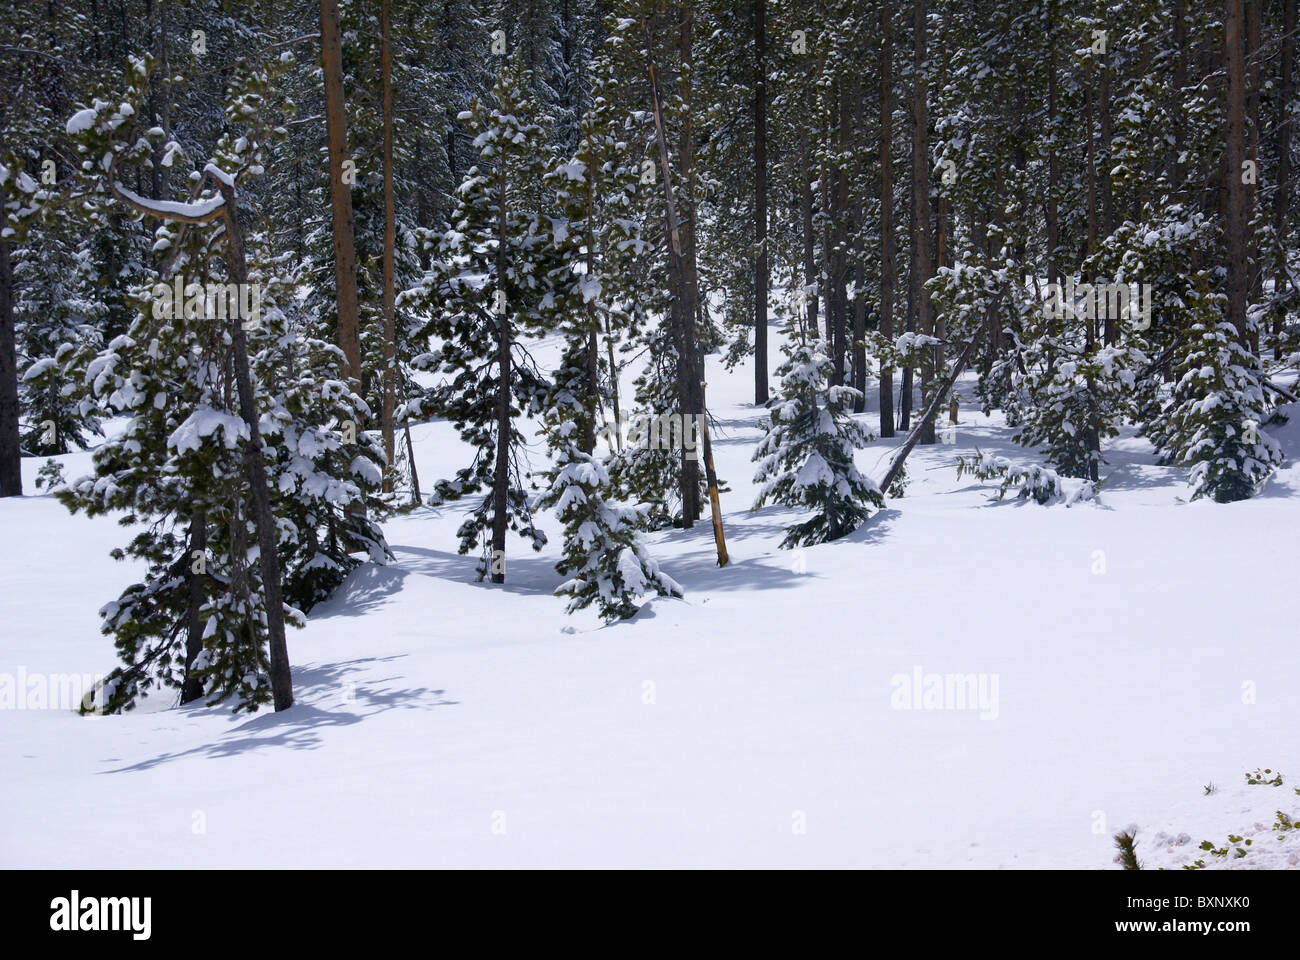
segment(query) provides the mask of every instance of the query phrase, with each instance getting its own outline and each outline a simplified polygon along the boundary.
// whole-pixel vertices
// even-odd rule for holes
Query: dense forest
[[[25,0],[0,15],[0,496],[23,496],[22,458],[48,460],[38,482],[73,512],[122,518],[121,556],[145,571],[100,613],[120,659],[95,709],[119,712],[152,687],[239,709],[293,704],[286,635],[363,563],[387,558],[386,519],[454,501],[469,505],[453,546],[487,584],[510,583],[510,558],[544,546],[543,511],[562,525],[558,595],[613,622],[635,615],[642,598],[690,592],[658,566],[646,539],[712,523],[718,565],[729,562],[704,358],[752,368],[752,398],[768,426],[753,454],[757,499],[798,511],[782,542],[793,549],[844,538],[904,491],[909,452],[941,441],[959,377],[1044,461],[1029,471],[988,453],[961,457],[958,468],[1038,499],[1089,498],[1104,484],[1109,442],[1130,427],[1187,478],[1188,497],[1224,503],[1252,498],[1283,461],[1271,432],[1297,363],[1296,0],[888,0],[444,0],[262,0]],[[420,475],[410,427],[433,420],[452,423],[469,454],[449,476]],[[854,466],[854,452],[893,437],[907,438],[877,478]],[[92,472],[66,478],[54,457],[94,447]]]

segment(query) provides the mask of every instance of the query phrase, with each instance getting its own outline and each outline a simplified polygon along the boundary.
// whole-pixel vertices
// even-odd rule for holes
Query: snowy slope
[[[1175,867],[1203,856],[1196,844],[1256,830],[1255,851],[1229,866],[1297,866],[1300,837],[1272,838],[1273,810],[1300,817],[1300,663],[1296,660],[1296,535],[1300,524],[1300,417],[1279,432],[1291,464],[1252,502],[1188,504],[1180,470],[1155,466],[1146,442],[1127,436],[1111,443],[1101,503],[1051,507],[988,500],[992,487],[956,479],[952,457],[978,448],[1028,463],[1003,423],[964,405],[954,444],[918,449],[908,461],[908,494],[848,539],[795,554],[775,548],[790,515],[778,507],[752,513],[751,457],[764,414],[747,402],[753,370],[724,371],[710,357],[709,386],[731,566],[716,569],[710,524],[651,536],[652,552],[687,591],[684,600],[655,601],[632,622],[608,627],[553,598],[559,529],[541,555],[512,542],[504,588],[474,582],[473,560],[454,554],[461,505],[422,509],[385,525],[397,562],[363,568],[288,641],[298,702],[289,712],[246,717],[154,699],[128,716],[81,718],[62,710],[0,710],[0,866],[672,866],[1113,867],[1113,833],[1133,822],[1145,865]],[[0,501],[1,672],[106,672],[116,661],[95,612],[128,582],[130,571],[106,555],[126,534],[111,521],[72,517],[48,496]],[[896,709],[898,686],[917,674],[975,674],[997,698],[982,709]],[[413,430],[424,485],[462,465],[463,451],[446,423]],[[858,468],[879,479],[898,438],[860,452]],[[1285,772],[1283,787],[1244,786],[1243,773],[1260,766]],[[24,462],[29,493],[39,462]],[[70,476],[89,459],[71,455]]]

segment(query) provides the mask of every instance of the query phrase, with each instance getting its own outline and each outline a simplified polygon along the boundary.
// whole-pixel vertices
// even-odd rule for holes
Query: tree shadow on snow
[[[214,742],[202,744],[186,750],[163,753],[151,758],[100,772],[104,774],[143,771],[186,757],[209,758],[230,757],[265,748],[314,749],[322,744],[321,728],[335,726],[351,726],[377,714],[395,709],[423,710],[459,703],[444,697],[445,690],[422,687],[395,687],[388,684],[401,678],[396,676],[349,678],[362,672],[366,665],[398,660],[400,656],[362,658],[336,663],[298,667],[293,669],[296,698],[294,706],[285,711],[273,712],[267,707],[244,719]],[[195,707],[195,712],[220,708]]]

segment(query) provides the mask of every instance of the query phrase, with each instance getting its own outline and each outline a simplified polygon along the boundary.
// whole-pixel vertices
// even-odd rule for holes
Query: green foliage
[[[1067,505],[1094,498],[1100,485],[1086,480],[1070,492],[1066,490],[1059,475],[1055,471],[1036,464],[1022,467],[1005,458],[981,452],[977,448],[975,456],[959,456],[956,461],[958,479],[967,474],[984,481],[1002,479],[995,500],[1002,500],[1011,488],[1016,487],[1018,499],[1032,499],[1042,505],[1063,502]]]
[[[1116,847],[1119,851],[1117,858],[1121,864],[1123,870],[1141,870],[1142,868],[1136,854],[1136,830],[1128,830],[1117,833],[1114,838]]]
[[[1273,775],[1273,771],[1267,768],[1262,770],[1258,766],[1254,772],[1249,772],[1245,774],[1246,781],[1248,785],[1258,785],[1283,786],[1283,776],[1280,771]]]
[[[787,358],[778,371],[782,379],[779,395],[769,402],[770,424],[752,459],[759,464],[753,481],[761,486],[753,511],[771,502],[812,512],[812,516],[788,528],[781,545],[786,548],[829,542],[852,532],[870,516],[870,507],[883,508],[885,500],[875,482],[859,473],[854,463],[854,451],[867,445],[874,438],[862,424],[850,417],[851,404],[860,393],[848,386],[827,386],[831,362],[820,339],[804,342],[789,340],[786,349]]]

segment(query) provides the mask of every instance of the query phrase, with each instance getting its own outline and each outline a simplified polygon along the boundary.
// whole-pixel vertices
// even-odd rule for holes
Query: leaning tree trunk
[[[241,415],[249,431],[249,439],[245,446],[244,455],[259,546],[259,565],[265,593],[273,699],[276,712],[293,705],[292,682],[285,635],[284,608],[277,548],[275,519],[272,512],[257,411],[254,399],[245,332],[242,321],[236,316],[231,325],[234,367]],[[225,202],[222,207],[226,233],[226,259],[232,280],[238,284],[248,284],[248,273],[243,240],[238,224],[234,187],[221,181],[219,188]]]
[[[935,391],[930,403],[917,425],[912,431],[893,460],[880,485],[880,490],[886,494],[902,469],[906,459],[919,440],[923,430],[928,423],[932,432],[934,418],[941,406],[943,400],[964,369],[971,353],[980,335],[976,333],[970,340],[958,357],[948,378]]]

